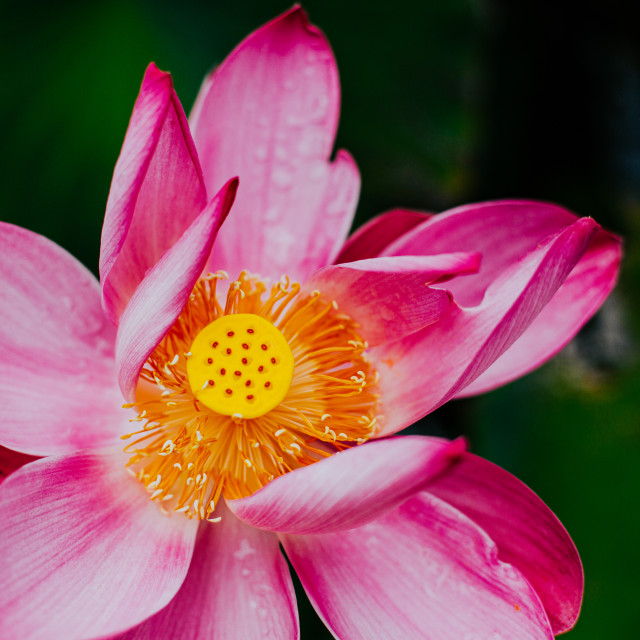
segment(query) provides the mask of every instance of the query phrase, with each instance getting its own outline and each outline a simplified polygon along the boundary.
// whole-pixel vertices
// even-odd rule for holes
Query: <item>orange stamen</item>
[[[128,466],[164,510],[184,513],[188,517],[218,521],[212,516],[222,495],[231,499],[250,495],[276,477],[371,438],[377,429],[377,375],[365,357],[366,342],[358,335],[357,326],[349,316],[339,312],[334,301],[324,299],[319,291],[301,297],[299,284],[285,278],[271,287],[269,295],[263,282],[244,271],[229,287],[224,306],[218,302],[218,281],[227,277],[222,271],[199,280],[177,321],[148,359],[140,375],[139,400],[135,405],[142,428],[122,438],[135,438],[124,450],[132,454]]]

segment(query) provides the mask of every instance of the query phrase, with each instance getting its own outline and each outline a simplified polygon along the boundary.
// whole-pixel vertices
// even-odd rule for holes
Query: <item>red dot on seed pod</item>
[[[272,357],[270,361],[271,361],[271,363],[275,364],[276,362],[276,358],[274,357]]]
[[[233,331],[229,331],[227,334],[228,337],[232,337],[234,336],[234,332]]]
[[[226,351],[226,352],[229,356],[232,352],[231,348],[227,348]]]
[[[264,370],[264,366],[259,366],[258,369],[259,372],[262,372]]]
[[[261,346],[262,350],[267,350],[267,346],[266,344],[262,344]]]
[[[213,359],[212,358],[208,358],[207,361],[210,365],[211,364],[213,363]]]
[[[264,386],[266,387],[264,388],[268,388],[269,387],[271,383],[270,382],[266,382]]]
[[[251,380],[247,380],[245,384],[246,387],[247,385],[247,387],[251,385]]]
[[[214,386],[214,381],[212,380],[208,380],[209,387],[210,386]]]
[[[236,371],[233,373],[237,376],[241,376],[241,372],[240,371]]]
[[[233,393],[231,389],[227,388],[226,390],[226,394],[228,395],[232,395],[232,393]]]
[[[222,375],[225,375],[226,373],[226,371],[223,367],[220,371],[221,376]]]
[[[218,345],[219,344],[218,341],[214,341],[212,344],[212,348],[216,348]]]
[[[254,333],[254,329],[250,328],[248,330],[247,328],[247,333],[252,334]]]
[[[249,345],[247,343],[243,343],[242,346],[242,348],[246,350],[249,349]]]
[[[246,365],[248,362],[247,358],[242,358],[242,363]]]
[[[247,400],[251,400],[255,397],[252,395],[248,395],[246,396]]]

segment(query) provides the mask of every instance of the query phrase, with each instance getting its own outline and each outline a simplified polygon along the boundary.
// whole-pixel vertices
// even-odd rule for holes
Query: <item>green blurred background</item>
[[[640,457],[639,309],[640,231],[640,44],[633,4],[530,0],[468,0],[347,3],[334,0],[309,0],[304,6],[330,39],[339,63],[343,92],[342,115],[337,144],[352,151],[364,177],[357,224],[394,205],[435,211],[471,201],[511,197],[553,200],[596,220],[625,237],[626,254],[620,286],[601,312],[557,359],[524,379],[482,397],[450,403],[415,428],[425,433],[468,436],[474,451],[507,468],[529,484],[556,512],[574,537],[586,567],[586,594],[581,618],[570,640],[636,639],[640,526],[638,461]],[[241,3],[136,0],[128,2],[3,3],[0,38],[4,52],[0,112],[4,123],[1,162],[0,217],[53,238],[96,272],[101,223],[112,171],[145,67],[150,60],[173,73],[176,88],[188,113],[203,75],[250,31],[289,6],[285,1],[247,0]],[[330,637],[299,592],[303,640]]]

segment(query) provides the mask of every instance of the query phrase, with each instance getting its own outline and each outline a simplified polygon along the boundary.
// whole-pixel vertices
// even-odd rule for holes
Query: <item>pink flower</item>
[[[38,235],[4,223],[0,237],[1,444],[10,449],[44,458],[32,462],[2,452],[1,472],[25,463],[0,485],[0,639],[173,638],[297,638],[298,624],[294,593],[281,544],[319,615],[337,638],[550,638],[575,624],[584,580],[577,551],[564,528],[539,498],[507,472],[465,451],[463,443],[418,436],[388,437],[454,397],[487,391],[528,372],[559,351],[598,308],[614,285],[620,257],[620,242],[593,222],[550,204],[516,201],[471,205],[433,216],[401,210],[384,213],[346,240],[360,187],[357,166],[344,150],[329,162],[338,118],[339,89],[336,67],[327,42],[297,7],[253,33],[206,79],[188,125],[167,73],[148,67],[113,178],[102,235],[100,283],[65,251]],[[221,268],[237,279],[226,285]]]

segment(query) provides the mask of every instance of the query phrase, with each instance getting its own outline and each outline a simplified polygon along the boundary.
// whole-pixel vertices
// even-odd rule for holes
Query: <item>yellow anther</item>
[[[266,414],[281,403],[288,391],[293,377],[294,358],[288,343],[282,334],[272,323],[258,315],[247,313],[222,316],[200,331],[191,345],[191,356],[187,362],[187,371],[191,390],[201,403],[218,413],[240,419],[252,419]]]

